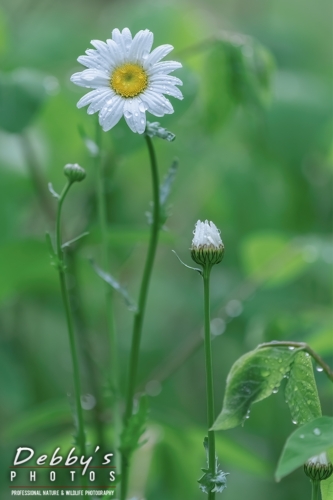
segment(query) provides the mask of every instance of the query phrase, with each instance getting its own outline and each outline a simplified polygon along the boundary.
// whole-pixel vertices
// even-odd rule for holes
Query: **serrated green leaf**
[[[0,127],[10,133],[21,133],[23,129],[27,127],[35,117],[45,100],[47,94],[44,84],[45,76],[40,72],[27,69],[18,69],[11,73],[0,73]]]
[[[215,430],[220,430],[232,428],[243,423],[253,403],[263,400],[272,394],[274,389],[278,388],[283,378],[289,370],[296,352],[285,347],[275,347],[277,346],[257,349],[246,354],[237,360],[232,367],[227,378],[227,384],[221,413],[217,418],[212,428]]]
[[[293,421],[301,425],[314,419],[322,415],[319,397],[313,372],[313,368],[311,358],[308,353],[302,352],[297,352],[292,363],[289,377],[285,389],[286,402],[288,403]]]
[[[333,417],[322,416],[307,423],[300,427],[289,436],[286,442],[278,463],[277,469],[275,473],[275,477],[278,482],[285,476],[304,464],[310,458],[328,450],[333,446]]]
[[[148,399],[145,395],[140,398],[138,406],[138,411],[130,417],[127,423],[122,432],[120,439],[120,451],[127,457],[132,454],[135,450],[143,444],[139,441],[145,431],[145,427],[147,419],[148,411]]]

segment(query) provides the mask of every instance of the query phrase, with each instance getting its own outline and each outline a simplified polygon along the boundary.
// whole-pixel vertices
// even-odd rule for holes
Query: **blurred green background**
[[[112,419],[108,381],[109,358],[102,282],[93,271],[88,259],[100,260],[100,238],[96,215],[96,171],[78,130],[79,124],[89,136],[94,134],[95,119],[75,107],[84,90],[69,83],[70,74],[81,69],[76,60],[89,46],[90,39],[107,39],[113,28],[149,29],[155,33],[154,46],[169,42],[176,48],[170,57],[182,61],[184,68],[176,74],[184,81],[184,102],[174,102],[175,113],[159,120],[178,136],[174,144],[155,140],[162,178],[176,156],[179,160],[179,170],[171,197],[171,214],[161,240],[152,280],[144,328],[138,390],[150,394],[149,442],[138,451],[134,461],[131,495],[150,500],[197,500],[204,498],[196,482],[206,461],[203,446],[206,416],[204,360],[202,346],[202,284],[198,275],[183,268],[170,250],[174,249],[190,265],[189,248],[196,219],[212,219],[221,231],[226,250],[224,261],[212,274],[212,321],[216,401],[217,411],[221,407],[227,373],[235,360],[260,342],[285,339],[308,342],[328,363],[332,363],[332,176],[332,29],[330,0],[267,2],[263,0],[151,1],[3,0],[0,9],[0,306],[0,340],[1,498],[10,498],[8,472],[17,446],[33,446],[40,453],[70,444],[73,431],[71,362],[57,275],[50,263],[43,233],[54,228],[55,201],[46,189],[49,181],[58,192],[64,184],[63,165],[77,162],[87,170],[87,179],[74,187],[64,206],[65,233],[69,240],[84,230],[91,233],[68,253],[69,281],[78,339],[90,440],[111,439]],[[142,137],[133,134],[123,122],[103,136],[111,254],[110,271],[136,299],[149,233],[145,214],[152,199],[148,158]],[[285,440],[294,429],[282,391],[255,406],[244,427],[218,433],[218,453],[223,470],[230,473],[224,499],[293,499],[310,497],[309,483],[300,469],[276,485],[272,475]],[[116,295],[115,307],[122,386],[124,390],[133,315]],[[324,374],[315,373],[324,414],[332,415],[332,389]]]

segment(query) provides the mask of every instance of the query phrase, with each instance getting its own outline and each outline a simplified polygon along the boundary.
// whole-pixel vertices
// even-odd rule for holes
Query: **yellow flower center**
[[[115,69],[111,77],[110,82],[111,88],[118,94],[126,98],[130,98],[134,97],[138,95],[146,89],[148,84],[148,78],[147,74],[144,69],[140,66],[136,64],[130,63],[126,63],[121,66]]]

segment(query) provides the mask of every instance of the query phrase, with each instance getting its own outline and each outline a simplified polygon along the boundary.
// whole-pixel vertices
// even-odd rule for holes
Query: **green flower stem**
[[[211,266],[206,265],[203,270],[204,292],[204,309],[205,353],[206,375],[207,408],[208,436],[208,467],[211,474],[215,476],[216,470],[215,436],[215,431],[210,430],[214,423],[215,419],[214,396],[212,361],[211,340],[210,323],[210,278]],[[208,500],[215,500],[215,492],[209,492],[208,496]]]
[[[319,492],[320,490],[320,481],[314,481],[313,479],[312,484],[312,499],[310,500],[320,500]]]
[[[125,427],[133,411],[133,401],[136,383],[141,337],[144,317],[149,286],[158,240],[160,225],[159,179],[157,163],[156,157],[151,137],[145,136],[149,153],[151,167],[153,194],[153,216],[149,246],[142,278],[142,280],[139,294],[138,307],[134,320],[130,358],[128,382],[125,413],[124,418]],[[121,477],[121,491],[120,500],[126,500],[127,489],[128,485],[129,463],[128,457],[123,454],[122,458]]]
[[[117,347],[114,320],[113,307],[113,290],[105,281],[104,285],[105,293],[106,315],[107,330],[109,338],[110,354],[110,368],[109,377],[112,393],[112,403],[111,408],[113,413],[114,425],[114,436],[113,441],[114,449],[118,448],[121,424],[119,404],[118,375]],[[105,272],[108,272],[109,266],[109,250],[106,200],[104,188],[105,183],[104,178],[101,152],[102,150],[102,143],[101,128],[97,120],[96,133],[96,143],[98,148],[98,152],[95,157],[95,165],[97,172],[97,189],[98,219],[100,228],[102,243],[102,267]]]
[[[76,402],[77,418],[78,431],[77,440],[80,449],[81,455],[85,455],[86,449],[86,441],[84,429],[83,413],[81,403],[81,390],[79,372],[79,367],[72,318],[68,293],[66,284],[65,265],[61,239],[61,213],[64,200],[71,186],[72,182],[67,182],[59,198],[56,223],[56,243],[58,263],[58,270],[62,297],[67,324],[73,369],[75,398]]]

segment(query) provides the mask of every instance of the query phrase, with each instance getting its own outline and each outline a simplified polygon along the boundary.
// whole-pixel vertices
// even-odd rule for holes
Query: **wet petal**
[[[162,95],[158,93],[147,90],[140,96],[142,100],[147,106],[147,110],[154,115],[158,117],[164,116],[166,114],[173,114],[174,110],[169,100]]]
[[[115,96],[108,101],[101,110],[99,114],[99,122],[102,127],[104,131],[108,131],[118,123],[123,114],[124,100],[119,96]]]
[[[158,63],[157,63],[148,70],[147,70],[149,75],[152,76],[154,75],[164,73],[162,74],[167,74],[173,71],[182,67],[182,64],[178,62],[174,61],[163,61]]]
[[[144,67],[147,68],[158,62],[162,59],[175,48],[171,45],[166,44],[158,47],[153,50],[150,54],[145,62]]]
[[[109,86],[109,76],[103,72],[99,70],[93,69],[87,69],[83,71],[76,73],[71,76],[70,80],[77,85],[88,88],[96,88]]]
[[[124,116],[127,123],[131,130],[134,132],[141,134],[145,131],[146,125],[146,116],[145,112],[147,108],[139,97],[132,99],[127,99],[125,103],[124,110]]]
[[[128,57],[131,62],[139,62],[142,64],[148,58],[153,42],[153,34],[148,30],[140,30],[135,36],[132,42]]]

